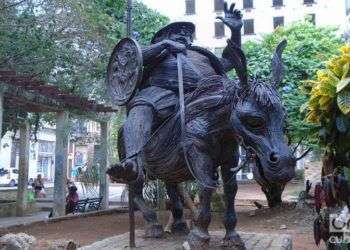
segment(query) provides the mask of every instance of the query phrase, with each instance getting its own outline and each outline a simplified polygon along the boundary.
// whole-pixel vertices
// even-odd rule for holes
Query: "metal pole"
[[[132,0],[128,0],[127,5],[127,36],[130,37],[132,36]]]
[[[129,206],[129,247],[132,248],[136,247],[135,240],[135,223],[134,208],[134,204],[133,200],[134,192],[132,185],[129,185],[129,190],[128,194],[129,194],[128,198]]]
[[[133,202],[134,196],[134,191],[132,185],[128,184],[129,193],[128,191],[128,196],[129,210],[128,208],[129,214],[129,246],[130,248],[134,248],[136,247],[135,240],[135,221],[134,204],[134,200]],[[128,37],[132,37],[132,0],[128,0],[127,5],[127,35]]]
[[[0,91],[0,151],[1,153],[2,143],[1,145],[2,133],[3,120],[4,104],[4,93],[3,95],[1,88]]]

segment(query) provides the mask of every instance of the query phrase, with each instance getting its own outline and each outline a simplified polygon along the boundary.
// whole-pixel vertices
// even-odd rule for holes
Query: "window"
[[[225,30],[224,23],[222,22],[215,22],[215,37],[220,38],[225,36]]]
[[[283,6],[283,0],[273,0],[273,5],[274,7]]]
[[[186,13],[187,15],[191,15],[195,14],[195,0],[186,0]]]
[[[306,17],[306,19],[314,25],[316,24],[316,19],[315,14],[307,14]]]
[[[247,19],[243,21],[244,31],[244,35],[250,35],[254,34],[254,19]]]
[[[52,153],[50,154],[54,153],[55,147],[54,142],[46,141],[40,141],[39,144],[39,153]]]
[[[246,9],[252,9],[253,7],[253,0],[243,0],[243,8]]]
[[[13,153],[14,152],[16,156],[19,156],[20,152],[19,154],[19,141],[18,139],[14,139],[12,143],[13,143],[12,145],[13,149]]]
[[[38,173],[42,173],[46,171],[47,171],[47,169],[49,165],[49,158],[47,157],[39,157],[37,164],[37,171]]]
[[[224,10],[224,0],[214,0],[214,11],[216,12],[220,12]]]
[[[280,17],[274,17],[273,20],[273,26],[275,30],[278,26],[284,26],[284,17],[282,16],[278,16]]]
[[[316,2],[313,0],[304,0],[304,4],[312,4]]]

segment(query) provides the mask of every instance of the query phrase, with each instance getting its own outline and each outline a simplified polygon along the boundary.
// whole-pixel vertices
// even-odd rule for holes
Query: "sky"
[[[161,13],[161,14],[166,15],[171,19],[178,17],[176,16],[181,16],[181,13],[176,12],[176,8],[173,8],[174,12],[173,10],[170,14],[169,11],[165,11],[170,9],[168,8],[171,8],[171,2],[175,2],[177,1],[167,0],[141,0],[141,2],[142,2],[148,6],[148,7],[156,10]],[[171,14],[171,16],[168,15]]]

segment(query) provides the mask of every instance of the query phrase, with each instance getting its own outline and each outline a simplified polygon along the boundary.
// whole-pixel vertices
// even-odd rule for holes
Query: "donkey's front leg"
[[[224,217],[224,225],[226,230],[226,234],[223,241],[223,247],[232,247],[235,249],[245,249],[244,244],[240,237],[235,230],[237,219],[234,205],[236,193],[238,188],[236,178],[236,174],[231,172],[231,167],[235,167],[238,162],[238,154],[237,156],[237,160],[234,158],[231,164],[223,165],[221,169],[222,178],[224,185],[224,193],[225,197],[226,209]]]
[[[147,206],[143,197],[143,187],[144,181],[140,180],[128,186],[131,188],[133,188],[134,192],[134,202],[135,204],[142,213],[145,220],[146,220],[147,224],[145,231],[145,237],[148,238],[160,238],[164,236],[164,232],[162,226],[158,221],[157,215],[155,211]]]

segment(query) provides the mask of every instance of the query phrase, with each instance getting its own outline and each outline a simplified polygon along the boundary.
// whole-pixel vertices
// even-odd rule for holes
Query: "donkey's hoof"
[[[171,227],[171,233],[174,234],[183,235],[187,235],[189,233],[189,229],[186,222],[182,221],[178,221],[180,222],[174,222]]]
[[[188,236],[188,242],[192,250],[193,249],[206,249],[209,247],[210,235],[206,232],[197,228],[193,228],[195,229],[191,230]]]
[[[244,243],[239,235],[234,231],[233,231],[225,236],[222,242],[222,247],[226,249],[242,250],[246,250]]]
[[[162,225],[158,224],[155,224],[150,226],[145,229],[145,238],[160,238],[164,237],[164,231]]]

